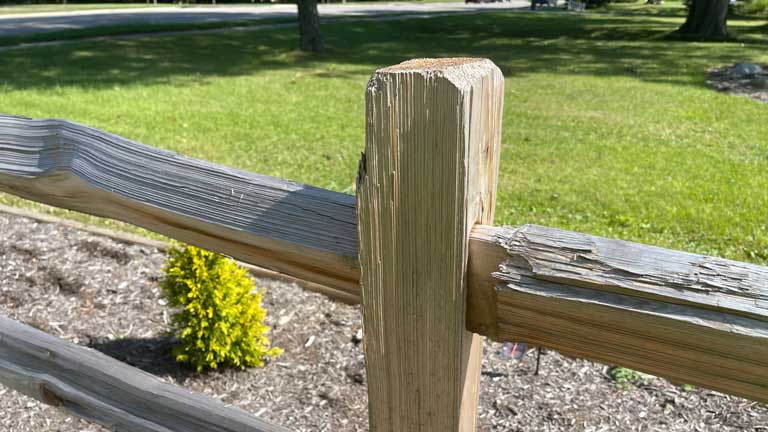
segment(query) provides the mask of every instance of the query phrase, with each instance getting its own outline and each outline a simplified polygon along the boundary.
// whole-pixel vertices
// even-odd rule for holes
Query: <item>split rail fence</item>
[[[504,78],[493,62],[481,59],[420,59],[379,70],[371,77],[366,94],[366,141],[357,179],[357,197],[192,159],[67,121],[0,116],[0,190],[42,203],[126,222],[310,282],[335,298],[362,303],[371,429],[377,431],[470,431],[475,430],[483,336],[499,341],[520,341],[709,388],[768,403],[768,271],[765,267],[539,226],[492,227],[497,183]],[[287,430],[208,398],[188,392],[95,351],[67,342],[12,320],[0,318],[0,382],[44,402],[120,431],[276,431]]]

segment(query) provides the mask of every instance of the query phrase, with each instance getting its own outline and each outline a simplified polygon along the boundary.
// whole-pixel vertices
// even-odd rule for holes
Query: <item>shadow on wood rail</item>
[[[525,341],[573,355],[623,365],[678,381],[699,385],[768,403],[768,268],[759,266],[537,226],[499,228],[479,225],[471,232],[467,329],[500,341]],[[50,205],[121,220],[282,273],[322,285],[359,299],[355,202],[354,197],[267,176],[254,174],[174,154],[68,121],[0,116],[0,190]]]

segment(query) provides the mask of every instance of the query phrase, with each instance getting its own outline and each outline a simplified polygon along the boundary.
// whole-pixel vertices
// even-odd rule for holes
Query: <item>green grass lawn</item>
[[[400,21],[339,23],[323,26],[330,53],[321,57],[296,53],[297,36],[294,29],[100,42],[4,52],[0,68],[0,112],[37,117],[60,117],[84,123],[144,142],[203,159],[351,193],[359,155],[364,145],[364,91],[372,70],[418,56],[481,56],[495,60],[507,78],[497,224],[535,223],[756,262],[768,263],[768,105],[715,92],[704,86],[706,68],[747,60],[768,62],[766,21],[731,21],[731,28],[746,42],[700,43],[665,41],[662,36],[680,24],[681,17],[609,14],[499,13]],[[31,204],[3,195],[0,202],[23,206]]]
[[[662,16],[673,16],[684,18],[687,14],[687,9],[682,1],[676,0],[667,1],[661,5],[646,5],[643,0],[632,3],[609,3],[601,8],[600,12],[612,13],[622,15]]]

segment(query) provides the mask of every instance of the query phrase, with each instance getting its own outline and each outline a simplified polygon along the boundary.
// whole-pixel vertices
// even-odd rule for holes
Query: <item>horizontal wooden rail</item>
[[[768,268],[736,262],[541,227],[497,228],[479,225],[474,228],[469,241],[468,329],[499,340],[527,341],[574,355],[628,366],[674,380],[708,387],[768,403]],[[44,203],[124,221],[273,270],[340,290],[355,298],[360,296],[354,197],[275,178],[253,174],[173,154],[71,122],[0,116],[0,190]]]
[[[555,229],[529,225],[521,227],[475,227],[470,252],[470,283],[468,329],[504,341],[521,341],[556,349],[566,354],[627,366],[679,382],[694,384],[768,403],[768,268],[749,264]]]
[[[354,197],[285,180],[247,172],[186,157],[167,151],[141,144],[92,128],[61,120],[34,120],[0,115],[0,190],[46,204],[131,223],[182,241],[227,254],[242,261],[252,263],[343,291],[359,295],[359,267],[357,263],[357,240]]]
[[[208,432],[284,432],[289,430],[260,420],[244,410],[227,406],[219,401],[164,382],[145,372],[93,350],[70,343],[8,318],[0,317],[0,382],[47,404],[62,408],[78,416],[117,430],[145,432],[175,431]]]

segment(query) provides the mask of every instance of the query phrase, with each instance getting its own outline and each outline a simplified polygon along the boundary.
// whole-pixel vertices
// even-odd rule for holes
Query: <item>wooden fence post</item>
[[[426,432],[474,431],[475,427],[483,337],[465,331],[468,239],[474,223],[492,223],[500,148],[500,131],[504,81],[500,70],[488,59],[415,59],[376,72],[369,82],[366,97],[366,146],[359,170],[357,193],[358,228],[370,424],[371,431]]]

